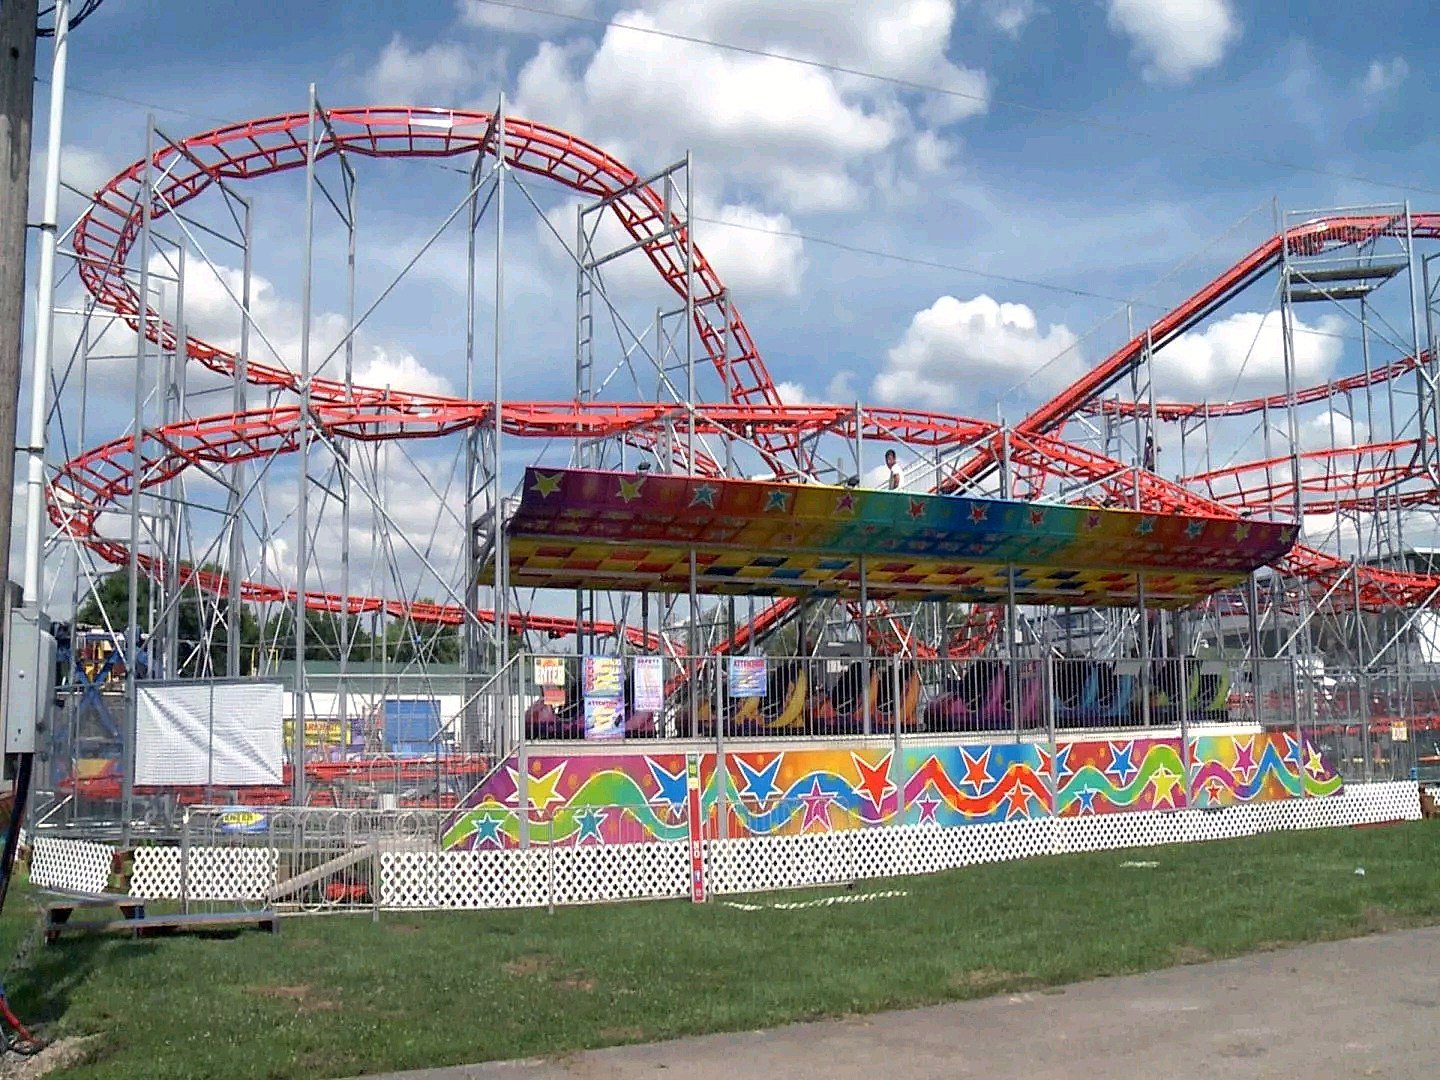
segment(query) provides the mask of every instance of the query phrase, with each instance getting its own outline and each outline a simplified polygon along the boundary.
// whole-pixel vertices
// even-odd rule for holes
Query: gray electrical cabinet
[[[7,673],[7,697],[4,724],[4,754],[34,754],[37,748],[37,732],[48,719],[55,695],[56,642],[49,630],[50,623],[35,608],[19,607],[11,610],[6,643],[9,662]]]

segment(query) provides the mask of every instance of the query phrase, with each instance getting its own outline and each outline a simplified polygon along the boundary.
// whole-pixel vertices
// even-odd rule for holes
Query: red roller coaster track
[[[620,222],[669,286],[684,296],[686,232],[660,195],[624,165],[588,142],[542,124],[507,117],[500,148],[488,113],[420,108],[360,108],[330,110],[316,156],[439,158],[500,152],[511,167],[595,197],[608,197]],[[976,448],[944,487],[951,488],[995,464],[1000,435],[989,422],[928,412],[783,403],[742,318],[710,264],[695,248],[695,333],[725,387],[727,402],[697,406],[698,432],[744,434],[782,476],[806,472],[809,440],[823,432],[932,447]],[[1312,223],[1273,238],[1024,420],[1008,437],[1011,459],[1039,491],[1050,477],[1084,480],[1106,497],[1129,502],[1138,483],[1142,505],[1237,517],[1245,509],[1232,498],[1215,499],[1062,440],[1052,432],[1082,408],[1120,408],[1097,398],[1141,360],[1148,340],[1157,347],[1186,330],[1278,263],[1285,243],[1307,253],[1397,232],[1396,219],[1347,217]],[[129,497],[135,474],[150,488],[194,466],[219,466],[297,450],[302,426],[298,404],[183,421],[110,441],[68,460],[53,478],[49,511],[56,527],[114,565],[128,562],[130,551],[99,529],[101,515]],[[217,183],[234,183],[304,166],[309,114],[294,113],[228,126],[161,147],[152,158],[152,219],[164,218]],[[375,441],[437,437],[496,421],[491,402],[356,386],[316,377],[310,383],[312,437]],[[103,185],[73,234],[82,280],[100,305],[140,329],[140,304],[124,266],[142,227],[144,158]],[[521,437],[618,438],[654,447],[662,431],[690,414],[680,406],[657,403],[507,402],[498,420],[505,432]],[[356,614],[374,611],[430,622],[459,623],[466,617],[458,606],[307,591],[303,600],[310,609]],[[1425,603],[1440,579],[1362,568],[1362,603],[1377,608]],[[224,376],[235,376],[237,356],[191,335],[179,343],[174,329],[151,314],[144,328],[149,337]],[[1280,567],[1324,587],[1351,567],[1348,561],[1301,546]],[[254,385],[295,392],[301,387],[294,371],[246,358],[244,377]],[[557,635],[574,632],[574,620],[516,613],[510,625]],[[246,581],[239,594],[249,601],[295,601],[296,592],[271,583]],[[783,600],[722,648],[737,645],[775,624],[792,606]],[[218,593],[230,588],[224,575],[184,567],[181,580]],[[1417,237],[1440,237],[1440,215],[1415,215],[1410,226]],[[632,644],[654,648],[656,639],[624,627]],[[160,572],[157,559],[139,558],[147,574]],[[594,624],[601,635],[621,632],[614,624]],[[1356,495],[1335,491],[1336,502]]]

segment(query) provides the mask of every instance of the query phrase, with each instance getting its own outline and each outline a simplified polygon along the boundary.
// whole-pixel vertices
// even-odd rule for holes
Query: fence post
[[[373,923],[378,924],[380,920],[381,904],[381,857],[382,845],[381,840],[377,835],[371,842],[373,846],[372,857],[371,882],[372,909],[371,914]]]
[[[1374,778],[1374,769],[1370,709],[1369,677],[1366,669],[1361,668],[1357,676],[1358,712],[1361,729],[1362,768],[1361,775],[1364,782],[1372,782]]]
[[[1046,734],[1051,764],[1044,779],[1050,793],[1050,808],[1052,817],[1058,817],[1058,801],[1059,787],[1056,776],[1055,761],[1058,750],[1055,719],[1054,656],[1047,652],[1044,658],[1044,665],[1041,673],[1042,685],[1044,722],[1046,726]]]
[[[183,808],[180,853],[180,885],[179,889],[182,913],[189,914],[189,883],[190,823],[190,807]]]

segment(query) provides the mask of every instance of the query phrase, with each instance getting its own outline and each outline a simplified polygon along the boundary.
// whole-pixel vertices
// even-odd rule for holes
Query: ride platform
[[[507,527],[509,583],[517,587],[628,591],[635,590],[848,599],[913,600],[1107,607],[1135,605],[1142,597],[1150,607],[1183,608],[1214,592],[1236,587],[1253,571],[1282,557],[1296,543],[1295,523],[1146,512],[1123,509],[697,476],[530,467],[526,473],[521,501]],[[493,560],[483,573],[493,581]]]

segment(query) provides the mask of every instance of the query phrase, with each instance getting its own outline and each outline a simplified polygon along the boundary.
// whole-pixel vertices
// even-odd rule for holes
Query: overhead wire
[[[1111,120],[984,93],[977,93],[826,61],[679,32],[551,9],[509,0],[465,0],[470,3],[528,13],[608,29],[616,29],[749,56],[786,62],[832,73],[872,81],[913,92],[940,95],[986,106],[992,104],[1120,135],[1141,138],[1292,171],[1390,189],[1440,195],[1440,189],[1387,180],[1299,163],[1223,144],[1211,144],[1119,123]]]

